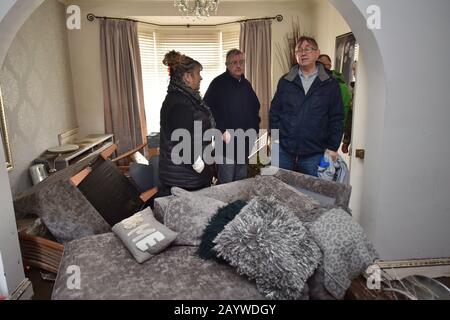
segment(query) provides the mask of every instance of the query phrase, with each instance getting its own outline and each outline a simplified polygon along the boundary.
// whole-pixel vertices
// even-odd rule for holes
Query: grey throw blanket
[[[336,299],[342,299],[354,279],[365,272],[368,266],[372,264],[378,258],[378,254],[373,246],[366,236],[361,226],[352,220],[351,216],[345,211],[341,209],[332,209],[326,212],[315,221],[305,224],[313,236],[323,253],[323,262],[320,268],[323,269],[325,287]]]

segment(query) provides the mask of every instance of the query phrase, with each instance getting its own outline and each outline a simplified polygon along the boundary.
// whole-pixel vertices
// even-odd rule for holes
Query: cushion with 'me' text
[[[146,209],[116,224],[111,230],[119,237],[138,263],[143,263],[169,246],[177,237],[177,233],[171,230],[157,221],[154,217],[149,206]]]

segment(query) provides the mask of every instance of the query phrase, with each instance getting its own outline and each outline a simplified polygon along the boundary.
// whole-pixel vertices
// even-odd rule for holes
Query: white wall
[[[450,171],[448,167],[450,156],[450,103],[448,98],[450,65],[450,39],[448,33],[450,26],[448,15],[450,11],[450,2],[446,0],[434,0],[425,2],[418,0],[398,0],[394,6],[389,0],[379,1],[382,11],[382,31],[375,33],[384,59],[387,82],[387,101],[385,119],[383,127],[383,152],[380,166],[382,172],[380,188],[378,242],[386,256],[433,257],[450,256]],[[369,5],[369,1],[361,1],[361,7],[365,4]],[[398,58],[404,55],[408,58]]]
[[[448,231],[450,224],[450,171],[447,166],[450,155],[450,130],[448,124],[450,117],[447,75],[450,71],[450,43],[448,33],[450,22],[447,18],[450,8],[450,2],[445,0],[422,1],[418,0],[376,1],[381,8],[382,30],[368,30],[358,15],[367,16],[366,8],[374,3],[369,0],[355,1],[359,14],[347,0],[330,0],[338,9],[345,13],[347,20],[361,45],[361,50],[366,62],[368,97],[367,132],[365,140],[366,156],[363,188],[361,200],[361,222],[370,232],[370,236],[384,259],[392,259],[436,257],[450,256],[450,235]],[[384,92],[379,85],[382,80],[385,84],[385,95],[382,99],[371,94],[377,91]],[[378,61],[377,52],[381,53],[382,62]],[[368,41],[373,36],[377,42]]]
[[[328,0],[316,0],[314,5],[312,8],[312,33],[319,45],[322,54],[329,54],[334,64],[335,52],[335,42],[337,36],[351,32],[350,28],[340,13],[332,6]]]
[[[99,22],[89,23],[85,18],[88,13],[93,13],[98,16],[124,17],[129,16],[137,17],[142,16],[180,16],[179,12],[172,5],[162,1],[129,1],[125,4],[118,2],[110,2],[94,0],[77,0],[69,3],[80,5],[82,12],[82,29],[69,31],[69,42],[77,115],[81,134],[92,132],[104,132],[103,101],[103,92],[101,76],[99,35]],[[274,47],[277,42],[283,43],[284,35],[291,31],[291,22],[299,17],[305,32],[310,32],[311,26],[309,1],[279,1],[277,2],[221,2],[218,11],[218,16],[242,16],[248,18],[255,18],[271,16],[281,13],[285,19],[281,22],[273,21],[273,33],[274,45],[272,49],[273,60],[275,61],[275,51]],[[285,71],[281,70],[279,64],[273,62],[273,92],[278,81]],[[191,22],[180,18],[179,22],[185,23]]]

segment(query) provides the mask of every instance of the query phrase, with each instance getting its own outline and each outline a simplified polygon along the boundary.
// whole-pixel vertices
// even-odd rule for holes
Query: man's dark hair
[[[302,43],[306,41],[307,42],[312,45],[315,49],[317,49],[319,48],[317,43],[315,39],[311,37],[305,36],[301,36],[298,40],[295,48],[297,49]]]

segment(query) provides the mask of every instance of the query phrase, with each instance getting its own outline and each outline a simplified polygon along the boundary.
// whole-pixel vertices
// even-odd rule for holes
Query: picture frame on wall
[[[335,70],[343,74],[344,79],[347,84],[350,84],[353,80],[353,74],[352,67],[353,63],[357,60],[357,55],[356,51],[357,45],[355,36],[350,32],[336,37],[335,57],[335,61],[334,66],[335,66]]]
[[[5,109],[3,102],[1,87],[0,85],[0,133],[2,141],[5,158],[6,166],[8,171],[12,170],[13,166],[11,150],[8,133],[7,123]]]

